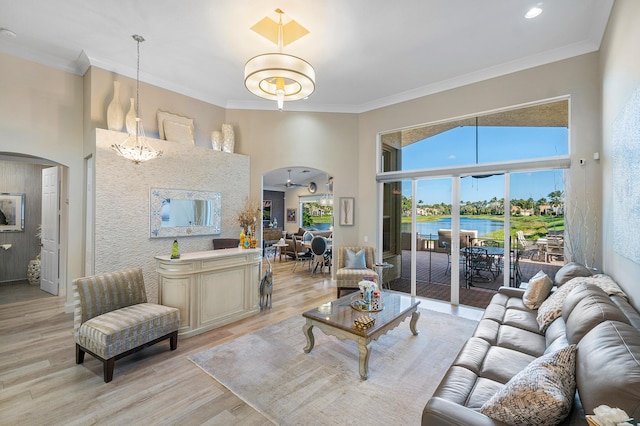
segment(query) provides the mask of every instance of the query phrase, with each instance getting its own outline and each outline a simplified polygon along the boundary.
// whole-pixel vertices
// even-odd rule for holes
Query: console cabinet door
[[[245,312],[244,302],[245,298],[245,267],[242,267],[208,273],[203,273],[200,278],[200,287],[199,289],[200,299],[198,303],[200,312],[199,315],[200,325],[204,326],[214,323],[225,323],[231,318]]]
[[[180,324],[179,333],[185,332],[191,330],[194,320],[191,316],[192,311],[191,306],[191,295],[193,283],[193,278],[189,276],[185,277],[173,277],[159,276],[161,288],[159,292],[159,303],[168,306],[180,309]]]

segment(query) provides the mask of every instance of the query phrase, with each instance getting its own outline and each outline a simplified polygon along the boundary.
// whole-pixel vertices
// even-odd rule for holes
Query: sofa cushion
[[[508,424],[522,424],[555,425],[562,421],[570,412],[574,397],[576,384],[575,380],[576,348],[574,344],[553,353],[541,356],[533,361],[524,369],[517,374],[481,407],[480,412],[492,418]]]
[[[575,277],[584,277],[591,276],[592,274],[591,270],[580,264],[575,262],[570,262],[562,267],[556,272],[555,279],[555,285],[559,287]]]
[[[553,286],[552,280],[542,271],[540,271],[530,279],[522,299],[525,306],[530,309],[534,310],[539,308],[542,303],[548,296]]]
[[[76,341],[83,347],[103,358],[107,359],[147,343],[172,332],[178,330],[180,320],[179,309],[166,306],[148,303],[141,303],[112,311],[95,317],[85,322],[80,326]]]
[[[366,250],[362,249],[356,252],[353,251],[346,248],[345,253],[345,269],[367,269],[366,262],[365,251]]]
[[[592,285],[580,285],[575,288],[567,297],[563,303],[562,316],[566,324],[566,335],[569,343],[576,344],[592,329],[600,323],[609,320],[624,322],[629,323],[624,314],[609,298],[604,291],[599,288]]]
[[[504,348],[511,349],[528,354],[532,356],[537,357],[543,354],[546,348],[544,335],[512,326],[502,325],[500,328],[498,338],[497,345]]]
[[[583,407],[586,413],[593,413],[593,409],[602,404],[623,409],[631,418],[640,419],[640,331],[629,324],[615,321],[605,321],[594,327],[590,332],[585,335],[577,346],[576,371],[576,379]]]

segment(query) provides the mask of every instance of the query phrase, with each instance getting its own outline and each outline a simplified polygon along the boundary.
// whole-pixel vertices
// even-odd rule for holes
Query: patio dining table
[[[486,246],[468,246],[460,249],[460,254],[468,260],[465,263],[465,278],[468,286],[472,286],[473,278],[482,278],[483,281],[490,281],[487,277],[483,277],[477,270],[475,274],[471,270],[470,260],[473,254],[485,254],[493,258],[493,261],[490,267],[489,271],[493,274],[494,267],[497,276],[501,272],[500,265],[502,264],[501,260],[504,255],[504,248],[500,247]]]

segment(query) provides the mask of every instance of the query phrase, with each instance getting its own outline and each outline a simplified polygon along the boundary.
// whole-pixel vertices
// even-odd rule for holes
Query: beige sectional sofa
[[[492,300],[474,333],[462,349],[422,412],[422,425],[496,425],[529,423],[515,420],[507,421],[500,415],[511,415],[518,410],[529,410],[532,416],[540,416],[550,424],[586,424],[584,414],[592,414],[595,407],[603,404],[625,410],[632,417],[640,419],[640,315],[629,303],[624,295],[607,275],[574,278],[561,286],[536,310],[528,309],[523,302],[524,289],[502,287]],[[574,403],[568,416],[556,423],[547,411],[553,404],[548,403],[541,408],[535,405],[532,394],[544,391],[530,386],[524,391],[518,391],[518,382],[527,380],[532,366],[560,350],[564,353],[569,351],[569,345],[575,345],[575,371],[565,370],[575,381],[576,392],[566,397]],[[553,380],[544,373],[542,377],[547,384]],[[570,386],[570,380],[566,378],[559,383]]]

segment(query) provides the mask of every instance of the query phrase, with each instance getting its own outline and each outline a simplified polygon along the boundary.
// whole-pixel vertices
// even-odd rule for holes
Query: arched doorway
[[[47,159],[16,153],[0,153],[0,173],[4,191],[20,195],[24,202],[22,206],[23,228],[15,232],[0,232],[0,243],[9,248],[2,250],[0,261],[0,285],[9,284],[3,290],[0,302],[27,300],[44,296],[40,288],[37,272],[44,273],[47,285],[46,290],[55,295],[65,295],[68,237],[68,212],[67,205],[61,202],[62,194],[68,193],[67,188],[68,167]],[[51,203],[44,203],[43,199],[52,193],[52,184],[59,189]],[[47,246],[46,256],[41,260],[41,246],[45,238],[47,243],[51,243],[54,248]],[[43,195],[43,180],[45,175],[49,177],[46,191]],[[51,182],[51,171],[56,175],[55,182]],[[27,281],[30,276],[32,285]]]

